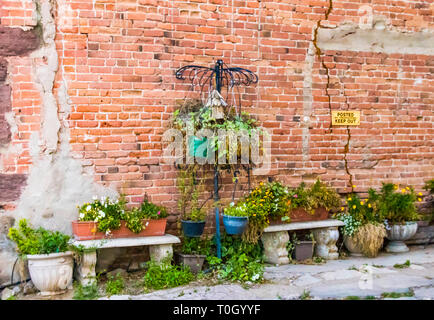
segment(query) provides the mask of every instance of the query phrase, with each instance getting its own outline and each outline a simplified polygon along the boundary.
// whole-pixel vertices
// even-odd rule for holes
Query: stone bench
[[[311,229],[314,235],[315,243],[315,253],[316,255],[325,259],[338,259],[338,250],[336,246],[336,243],[339,238],[339,234],[338,227],[344,225],[343,221],[332,219],[319,221],[299,222],[269,226],[265,228],[261,238],[264,248],[265,261],[274,264],[289,264],[289,260],[287,246],[289,239],[288,231]]]
[[[78,261],[77,273],[76,275],[81,284],[87,285],[93,282],[96,276],[95,268],[97,260],[97,256],[96,251],[99,249],[124,247],[143,246],[149,246],[150,254],[151,259],[157,262],[160,262],[165,259],[171,259],[173,256],[173,244],[180,243],[180,239],[178,237],[168,234],[162,236],[139,237],[133,238],[99,239],[101,240],[72,240],[70,243],[75,246],[79,247],[83,249],[83,253],[80,257],[80,261]]]

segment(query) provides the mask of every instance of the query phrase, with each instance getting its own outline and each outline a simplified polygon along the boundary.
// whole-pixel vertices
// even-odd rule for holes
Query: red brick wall
[[[374,14],[389,20],[392,30],[412,33],[424,30],[434,32],[433,6],[431,1],[317,1],[243,1],[227,0],[165,1],[147,0],[125,1],[74,0],[57,2],[57,45],[60,63],[56,87],[65,79],[72,109],[69,116],[70,142],[75,157],[93,174],[96,182],[125,192],[132,203],[140,202],[145,191],[156,202],[169,206],[176,213],[177,190],[175,184],[176,172],[173,167],[162,162],[162,134],[174,109],[176,99],[185,98],[189,87],[173,77],[175,70],[187,64],[211,65],[220,58],[229,65],[248,68],[259,76],[259,84],[241,90],[243,109],[256,116],[272,135],[272,175],[294,186],[303,180],[309,182],[318,177],[329,182],[341,192],[357,191],[364,192],[370,187],[378,187],[384,181],[414,185],[419,191],[425,180],[433,178],[434,160],[433,136],[434,60],[433,55],[320,50],[315,54],[311,72],[306,73],[308,47],[312,45],[317,27],[335,27],[349,20],[359,24],[364,15],[358,9],[368,4]],[[12,88],[12,110],[20,122],[11,144],[21,144],[19,151],[1,155],[3,163],[0,172],[28,173],[31,162],[28,149],[29,132],[39,130],[41,100],[34,88],[28,57],[10,59],[9,76]],[[24,9],[18,6],[22,1],[4,1],[1,24],[11,26],[35,25],[30,13],[34,9],[29,0]],[[361,125],[357,127],[330,127],[330,110],[352,109],[361,111]],[[311,124],[306,134],[303,121],[305,111],[306,77],[312,76]],[[221,196],[227,200],[233,188],[230,177],[225,177]]]

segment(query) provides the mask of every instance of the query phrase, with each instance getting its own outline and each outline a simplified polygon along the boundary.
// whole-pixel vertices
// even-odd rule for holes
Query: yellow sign
[[[360,111],[332,111],[332,125],[360,125]]]

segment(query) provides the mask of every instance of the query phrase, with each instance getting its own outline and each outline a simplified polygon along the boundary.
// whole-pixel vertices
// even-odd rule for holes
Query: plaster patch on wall
[[[372,52],[411,54],[415,54],[434,55],[434,32],[430,31],[418,32],[403,32],[389,27],[385,18],[379,17],[375,17],[371,28],[362,28],[354,23],[350,22],[346,22],[333,29],[320,28],[318,31],[318,46],[323,50],[351,51]]]
[[[309,161],[309,151],[310,133],[309,128],[311,125],[311,118],[313,105],[312,86],[312,73],[313,65],[315,58],[315,51],[314,44],[311,42],[308,49],[305,60],[305,63],[303,71],[304,78],[303,83],[303,116],[302,149],[303,161]]]

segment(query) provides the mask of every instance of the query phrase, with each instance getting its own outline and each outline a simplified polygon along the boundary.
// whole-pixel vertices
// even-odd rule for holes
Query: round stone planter
[[[418,226],[417,222],[406,222],[403,224],[391,224],[390,229],[386,231],[387,235],[387,239],[390,241],[386,247],[387,252],[395,253],[408,252],[409,249],[403,241],[410,239],[416,234]]]
[[[223,215],[223,222],[225,229],[226,233],[232,235],[239,235],[243,233],[247,226],[248,221],[248,217],[243,217],[231,216]]]
[[[29,272],[32,281],[35,286],[41,293],[41,295],[54,295],[64,293],[68,287],[72,283],[73,265],[73,253],[70,251],[67,252],[38,255],[27,255]]]
[[[353,237],[345,236],[344,237],[344,242],[345,246],[348,250],[349,251],[351,256],[363,256],[362,251],[362,250],[359,245],[357,245],[355,241],[354,242]]]

